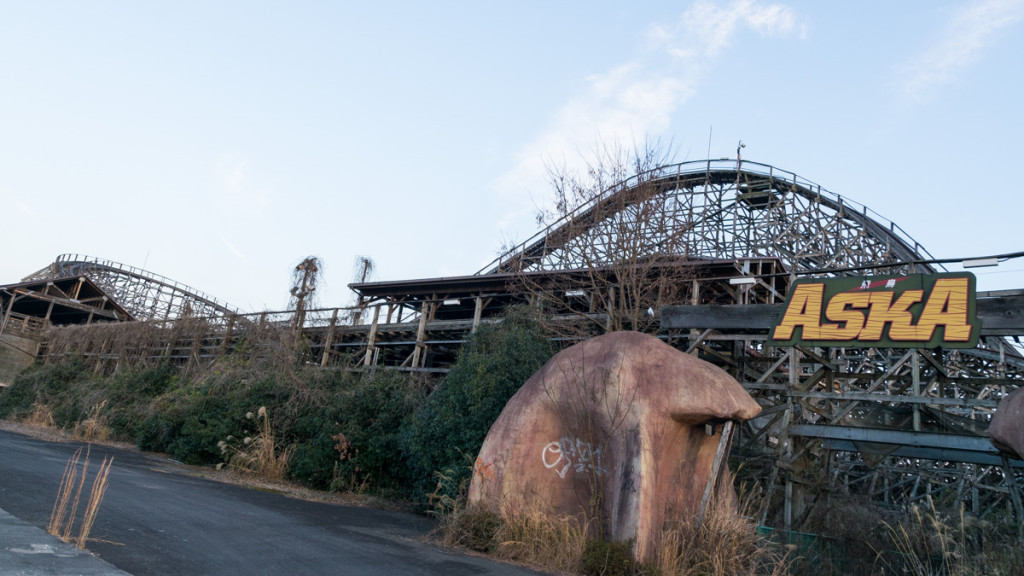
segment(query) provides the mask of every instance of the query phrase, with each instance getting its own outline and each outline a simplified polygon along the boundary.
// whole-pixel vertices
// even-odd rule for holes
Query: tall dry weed
[[[56,426],[52,409],[40,400],[38,399],[32,404],[31,411],[23,420],[26,424],[34,426],[52,428]]]
[[[114,457],[105,457],[93,481],[84,512],[76,536],[74,530],[79,505],[89,466],[89,450],[82,461],[82,450],[80,447],[69,459],[65,468],[47,528],[48,533],[75,545],[79,548],[84,549],[107,488],[108,476]]]
[[[551,515],[541,510],[534,510],[523,513],[504,512],[501,517],[501,524],[495,535],[495,554],[498,558],[521,562],[551,570],[566,572],[576,571],[580,565],[587,543],[588,526],[575,517]]]
[[[711,506],[700,523],[696,518],[687,518],[664,530],[661,535],[655,563],[661,576],[680,576],[698,574],[710,576],[765,575],[779,576],[789,574],[792,561],[790,550],[758,534],[757,525],[748,514],[737,512],[726,506]],[[741,508],[745,513],[754,510],[756,498],[749,497]]]
[[[893,550],[877,550],[876,565],[887,572],[920,576],[939,574],[947,576],[982,576],[995,575],[1024,576],[1024,544],[1016,535],[998,531],[991,524],[965,513],[962,504],[957,513],[947,514],[940,511],[929,496],[926,506],[912,506],[904,520],[894,523],[885,523]]]
[[[86,418],[76,423],[72,431],[72,438],[86,442],[102,442],[108,439],[110,435],[110,429],[102,412],[108,401],[104,400],[91,408]]]
[[[286,475],[291,449],[278,450],[276,437],[266,406],[259,408],[257,413],[248,412],[245,417],[249,420],[256,420],[257,430],[253,435],[245,437],[240,441],[230,435],[227,440],[218,441],[218,446],[228,465],[235,470],[255,474],[264,478],[274,480],[282,480]]]

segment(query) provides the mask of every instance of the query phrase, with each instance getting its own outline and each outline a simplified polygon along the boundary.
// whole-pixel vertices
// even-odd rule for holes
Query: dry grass
[[[280,480],[284,478],[288,468],[288,462],[291,451],[287,449],[279,451],[276,446],[276,438],[266,407],[260,407],[257,414],[247,413],[246,418],[250,420],[256,419],[257,432],[251,436],[244,437],[240,442],[233,437],[220,441],[218,445],[229,466],[238,471],[253,473],[261,477],[274,480]]]
[[[55,427],[55,422],[52,411],[46,404],[37,399],[32,406],[32,411],[22,421],[26,424],[36,427],[44,427],[51,428]]]
[[[788,550],[757,534],[756,522],[731,511],[713,507],[699,525],[694,518],[682,521],[662,533],[656,561],[659,573],[663,576],[679,576],[698,574],[711,576],[754,575],[764,574],[779,575],[788,574],[791,561]]]
[[[86,418],[76,423],[71,433],[72,439],[88,442],[105,442],[111,435],[110,429],[107,425],[104,417],[101,413],[107,403],[106,399],[91,408]]]
[[[754,495],[747,495],[740,510],[749,514],[737,514],[731,506],[711,507],[699,525],[694,517],[682,519],[661,533],[656,555],[652,564],[616,562],[594,570],[593,551],[614,551],[615,546],[595,546],[593,525],[576,517],[556,515],[541,507],[523,512],[506,509],[500,516],[482,509],[461,507],[459,501],[441,503],[437,508],[442,541],[447,545],[460,546],[488,553],[497,558],[563,574],[598,573],[610,576],[617,574],[657,574],[661,576],[681,576],[698,575],[715,576],[762,575],[781,576],[791,574],[792,550],[758,534],[756,522],[750,519],[759,499]],[[632,542],[618,544],[628,552]]]
[[[575,517],[553,516],[539,510],[515,514],[506,512],[502,514],[500,527],[496,530],[494,554],[498,558],[524,563],[545,569],[571,573],[578,569],[586,547],[588,528]]]
[[[92,483],[91,489],[76,537],[73,533],[82,492],[88,472],[89,464],[89,452],[86,452],[85,459],[81,461],[82,451],[80,447],[67,462],[53,507],[47,529],[48,533],[84,549],[106,490],[109,471],[113,461],[112,457],[104,458]]]
[[[443,543],[450,546],[457,546],[488,553],[497,558],[546,570],[567,573],[575,573],[579,567],[587,542],[587,527],[576,518],[556,516],[540,510],[517,514],[507,510],[500,515],[486,509],[475,507],[462,507],[459,501],[435,503],[435,514],[440,518],[439,535]],[[439,475],[443,483],[446,477]]]
[[[911,508],[906,518],[894,524],[885,523],[893,550],[877,552],[877,565],[888,572],[921,576],[936,574],[951,576],[1024,575],[1024,544],[1017,537],[1000,534],[991,524],[964,513],[962,505],[957,515],[942,514],[929,497],[926,507],[915,506]]]
[[[654,566],[635,564],[626,574],[655,572],[661,576],[681,576],[697,574],[711,576],[764,575],[789,575],[791,561],[788,550],[757,534],[756,523],[729,511],[717,511],[712,509],[699,526],[694,519],[686,520],[663,532]],[[507,512],[500,516],[483,510],[471,508],[459,510],[442,519],[442,538],[445,544],[465,547],[489,553],[499,559],[520,563],[553,572],[573,574],[580,573],[588,544],[588,526],[577,518],[551,515],[540,510],[515,514]]]

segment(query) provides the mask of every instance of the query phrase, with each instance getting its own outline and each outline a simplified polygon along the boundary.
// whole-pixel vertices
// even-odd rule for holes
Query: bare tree
[[[537,305],[560,319],[551,326],[566,336],[584,337],[605,331],[628,330],[649,331],[656,328],[660,307],[686,299],[694,273],[686,253],[688,224],[666,217],[663,194],[654,177],[658,168],[673,163],[671,147],[653,141],[629,148],[601,145],[580,170],[548,165],[555,198],[554,208],[538,213],[538,223],[547,227],[543,251],[524,249],[505,260],[503,266],[514,271]],[[567,322],[566,315],[577,318],[577,322]]]

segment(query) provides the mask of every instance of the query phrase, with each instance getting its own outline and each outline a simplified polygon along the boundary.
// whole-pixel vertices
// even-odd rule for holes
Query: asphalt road
[[[90,476],[83,493],[88,491],[92,476],[104,456],[114,456],[107,492],[92,530],[88,549],[114,566],[136,576],[219,574],[272,575],[309,574],[368,575],[518,576],[537,573],[440,548],[423,541],[433,525],[430,519],[412,514],[305,501],[187,475],[175,462],[155,456],[94,445],[91,450]],[[0,430],[0,508],[31,525],[46,528],[66,461],[81,444],[48,442]]]

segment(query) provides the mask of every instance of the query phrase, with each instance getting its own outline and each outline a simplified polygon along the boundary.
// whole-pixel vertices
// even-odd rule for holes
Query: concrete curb
[[[71,575],[88,576],[131,576],[86,551],[79,549],[48,534],[42,529],[23,521],[0,509],[0,576],[67,576]]]

